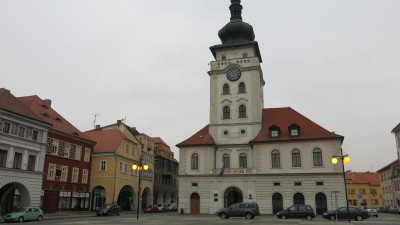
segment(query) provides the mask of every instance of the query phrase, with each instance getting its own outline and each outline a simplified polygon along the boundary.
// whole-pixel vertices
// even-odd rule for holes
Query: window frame
[[[72,171],[71,182],[72,183],[78,183],[79,179],[79,168],[77,167],[73,167]]]
[[[242,103],[239,107],[239,118],[247,118],[247,110],[245,105],[243,104]]]
[[[56,164],[49,163],[47,177],[48,180],[53,180],[55,179],[56,171]]]
[[[224,106],[223,109],[223,119],[230,119],[231,118],[230,113],[230,107],[228,106]]]
[[[314,167],[322,167],[323,165],[323,159],[322,150],[319,148],[314,148],[313,151],[313,163]]]
[[[36,165],[37,156],[32,154],[29,154],[28,157],[27,170],[30,171],[35,171]]]
[[[280,157],[280,151],[276,149],[274,149],[271,153],[271,164],[272,168],[281,168]]]
[[[198,164],[199,156],[197,153],[192,153],[191,158],[191,170],[199,170]]]
[[[84,156],[84,161],[86,162],[90,162],[91,149],[86,147],[85,149]]]
[[[222,96],[223,95],[229,95],[230,93],[230,89],[229,84],[225,83],[223,86]]]
[[[230,157],[229,153],[224,153],[222,156],[222,161],[224,165],[224,168],[230,168]]]
[[[65,182],[67,182],[68,178],[68,166],[61,166],[61,172],[60,181]]]
[[[20,169],[18,170],[22,169],[23,153],[16,151],[15,153],[14,151],[13,164],[13,169]]]
[[[247,166],[247,154],[245,153],[240,153],[239,156],[239,168],[245,168],[246,170]]]
[[[100,167],[99,166],[99,171],[104,172],[107,170],[107,161],[105,160],[101,160],[99,165]]]
[[[88,182],[89,170],[87,169],[83,169],[82,172],[82,184],[87,184]]]
[[[301,168],[301,153],[299,149],[294,149],[291,151],[292,161],[292,167],[295,168]]]
[[[238,86],[238,93],[243,94],[241,93],[246,93],[246,86],[244,82],[240,82]]]

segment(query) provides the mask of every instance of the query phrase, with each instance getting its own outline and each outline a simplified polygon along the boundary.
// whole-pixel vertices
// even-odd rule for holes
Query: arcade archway
[[[236,203],[243,202],[243,195],[241,190],[235,187],[229,187],[231,188],[227,188],[224,193],[224,207],[228,207],[233,204]]]

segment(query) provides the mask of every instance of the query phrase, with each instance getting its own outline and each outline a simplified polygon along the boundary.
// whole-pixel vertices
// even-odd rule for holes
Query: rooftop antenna
[[[97,117],[101,115],[100,113],[95,113],[91,114],[94,116],[94,122],[93,120],[94,130],[96,127],[96,121]]]

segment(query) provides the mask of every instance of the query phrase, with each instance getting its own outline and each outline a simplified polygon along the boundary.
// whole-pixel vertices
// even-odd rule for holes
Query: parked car
[[[21,222],[31,220],[36,220],[41,221],[43,218],[43,212],[40,208],[36,207],[23,207],[21,208],[20,208],[11,213],[7,214],[4,218],[5,221],[8,222]]]
[[[118,217],[120,214],[121,210],[119,205],[115,204],[107,204],[109,205],[104,205],[102,208],[97,210],[97,216],[106,215],[110,216],[114,214],[116,214]]]
[[[280,211],[276,214],[278,218],[286,219],[289,218],[306,218],[307,220],[311,220],[315,217],[315,213],[313,208],[309,205],[302,205],[298,204],[300,205],[294,205],[290,207],[285,210]]]
[[[398,205],[394,206],[392,206],[388,209],[388,213],[395,214],[400,213],[400,206]]]
[[[378,213],[387,213],[387,209],[389,208],[383,207],[378,207],[377,209]]]
[[[364,219],[368,219],[370,217],[367,211],[359,208],[357,207],[349,207],[349,210],[347,210],[347,207],[341,207],[337,209],[332,211],[324,212],[323,214],[323,218],[331,220],[340,219],[349,219],[347,218],[358,220],[356,221],[360,221]]]
[[[168,208],[166,204],[160,203],[155,206],[157,207],[159,212],[167,212],[168,210]]]
[[[363,209],[368,211],[369,216],[372,217],[378,217],[378,211],[375,207],[371,206],[364,206]]]
[[[155,205],[154,205],[144,208],[144,213],[155,213],[159,212],[158,207]]]
[[[175,204],[166,204],[167,206],[167,211],[171,212],[178,211],[177,205]]]
[[[253,202],[248,202],[250,203],[235,203],[230,206],[227,208],[223,208],[218,210],[217,213],[218,216],[223,219],[226,219],[230,217],[244,217],[247,219],[252,219],[256,216],[260,215],[259,207],[257,203]]]

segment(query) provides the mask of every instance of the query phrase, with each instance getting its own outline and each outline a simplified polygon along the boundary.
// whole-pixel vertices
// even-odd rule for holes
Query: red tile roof
[[[273,142],[280,141],[303,140],[326,139],[340,139],[343,141],[344,137],[336,134],[325,129],[299,113],[288,106],[284,108],[271,108],[263,109],[262,116],[262,128],[258,135],[249,143],[254,143]],[[209,127],[208,125],[192,136],[184,141],[176,145],[177,147],[186,146],[209,145],[214,145],[215,143],[212,137],[209,133]],[[300,135],[297,137],[293,137],[289,136],[289,131],[288,127],[293,124],[300,126]],[[271,138],[269,132],[269,128],[273,126],[279,127],[281,132],[279,137]]]
[[[129,139],[119,130],[115,129],[116,130],[93,130],[85,132],[84,133],[92,139],[96,141],[97,142],[93,150],[94,153],[116,152],[119,148],[122,143],[125,139]]]
[[[215,145],[215,142],[211,135],[209,133],[209,125],[207,125],[195,134],[189,138],[182,142],[176,145],[177,147],[186,146],[208,145]]]
[[[44,100],[40,99],[37,95],[30,96],[20,97],[18,99],[31,109],[31,110],[43,120],[53,125],[52,130],[54,130],[83,139],[90,141],[93,141],[70,123],[54,110],[50,105],[50,100]]]
[[[47,123],[47,122],[37,115],[22,102],[17,98],[13,95],[12,95],[10,91],[4,88],[0,88],[0,108],[23,116],[28,117],[32,119]]]
[[[327,130],[320,126],[301,114],[289,107],[283,108],[271,108],[263,109],[262,116],[262,128],[258,136],[251,141],[252,143],[263,142],[285,141],[294,140],[301,140],[324,139],[344,139],[344,137],[336,134]],[[300,128],[300,135],[297,137],[292,137],[289,135],[289,131],[288,127],[293,124],[297,124]],[[274,125],[279,127],[281,132],[279,138],[271,138],[269,132],[269,128]]]
[[[379,173],[375,172],[347,172],[345,176],[346,176],[346,180],[348,183],[359,184],[368,184],[374,186],[380,186],[379,175]]]

